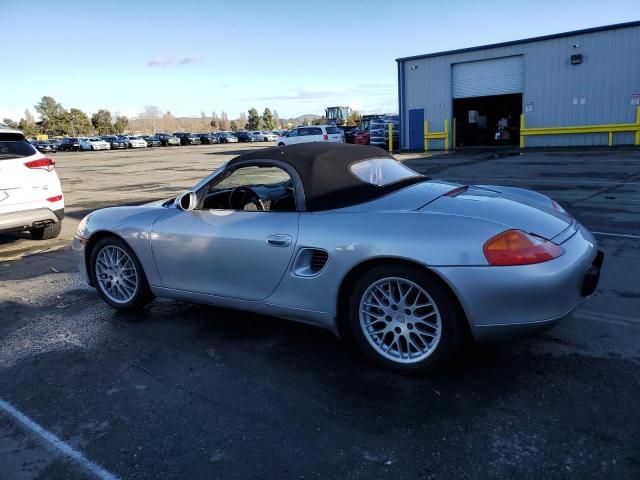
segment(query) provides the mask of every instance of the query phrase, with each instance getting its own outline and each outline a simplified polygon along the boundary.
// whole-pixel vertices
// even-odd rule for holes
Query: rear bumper
[[[562,243],[565,253],[557,259],[539,264],[509,267],[439,267],[433,269],[444,278],[455,292],[465,311],[473,336],[479,340],[492,340],[520,336],[548,328],[567,316],[596,290],[604,254],[598,251],[596,239],[581,225],[572,237]]]
[[[41,224],[52,223],[56,223],[60,221],[64,218],[64,208],[57,210],[53,210],[45,208],[41,208],[9,213],[3,213],[0,217],[0,231],[19,231],[28,229]]]

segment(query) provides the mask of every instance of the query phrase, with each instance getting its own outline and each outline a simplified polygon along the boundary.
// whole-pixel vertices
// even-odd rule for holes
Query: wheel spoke
[[[138,282],[138,273],[133,261],[127,252],[121,248],[115,245],[108,245],[101,250],[96,257],[95,266],[95,272],[98,286],[108,298],[117,303],[126,303],[132,300],[137,290]]]

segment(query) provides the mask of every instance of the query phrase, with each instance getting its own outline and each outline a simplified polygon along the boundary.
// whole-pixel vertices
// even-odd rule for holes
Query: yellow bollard
[[[525,129],[525,119],[524,114],[520,114],[520,143],[519,147],[524,149],[525,145],[525,144],[523,132]]]
[[[388,149],[391,154],[393,151],[393,127],[392,123],[389,123],[388,126],[388,133],[389,137],[388,144]]]
[[[448,119],[444,119],[444,128],[445,138],[443,139],[444,143],[444,150],[448,152],[449,146],[449,126]]]
[[[429,149],[427,134],[428,136],[428,122],[426,119],[424,122],[424,137],[425,135],[424,142],[424,150],[425,152],[428,151],[428,147]]]
[[[613,132],[611,131],[609,132],[608,133],[608,146],[610,146],[610,148],[613,144]]]

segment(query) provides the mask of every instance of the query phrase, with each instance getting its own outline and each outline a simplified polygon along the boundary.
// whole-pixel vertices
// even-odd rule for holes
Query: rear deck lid
[[[486,186],[471,186],[452,196],[441,196],[426,206],[421,210],[437,213],[465,216],[482,219],[505,225],[505,229],[510,228],[516,229],[551,240],[570,226],[572,219],[569,215],[553,208],[551,201],[548,197],[538,193],[516,188]]]

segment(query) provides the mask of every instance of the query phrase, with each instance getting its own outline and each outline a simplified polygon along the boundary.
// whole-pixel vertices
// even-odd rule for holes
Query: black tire
[[[360,277],[351,290],[348,306],[348,320],[351,334],[359,347],[371,360],[384,367],[403,373],[425,373],[443,365],[450,361],[457,352],[462,344],[463,338],[463,330],[460,319],[456,317],[455,309],[447,291],[425,271],[418,267],[395,265],[374,267]],[[369,341],[360,323],[360,303],[363,296],[370,286],[379,280],[387,278],[398,278],[407,280],[419,286],[430,296],[440,315],[441,329],[440,339],[427,357],[413,363],[403,363],[388,358],[374,348]],[[407,329],[410,323],[407,319]]]
[[[92,281],[100,297],[110,306],[115,309],[124,311],[140,309],[150,303],[154,297],[151,291],[143,269],[135,254],[127,244],[119,238],[110,236],[101,239],[95,244],[90,254],[90,273]],[[108,246],[115,246],[125,251],[131,259],[136,271],[138,280],[135,293],[129,301],[125,303],[115,302],[106,294],[96,276],[96,258],[101,251]]]
[[[45,240],[52,239],[58,237],[61,232],[62,222],[58,221],[59,222],[49,224],[42,227],[32,228],[29,230],[31,238],[34,240]]]
[[[284,146],[286,145],[282,142],[278,143],[278,146]]]

